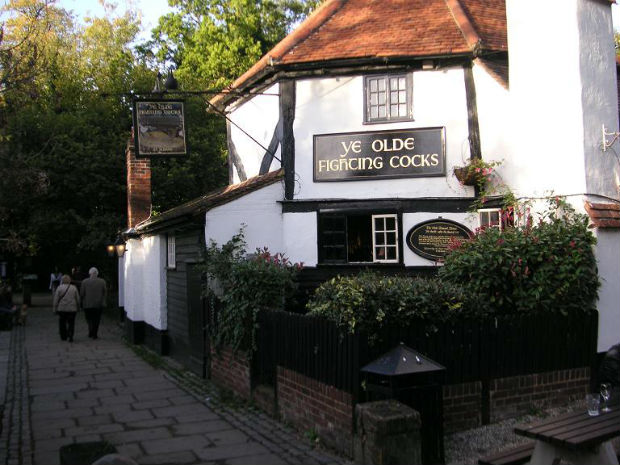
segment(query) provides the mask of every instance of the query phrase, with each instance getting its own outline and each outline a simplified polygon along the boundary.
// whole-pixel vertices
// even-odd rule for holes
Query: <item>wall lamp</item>
[[[608,132],[604,124],[603,123],[602,130],[602,149],[605,153],[609,147],[610,148],[620,137],[620,132]],[[611,139],[607,138],[611,137]]]
[[[119,234],[116,239],[114,243],[107,245],[107,250],[108,256],[112,257],[116,256],[120,258],[122,257],[127,249],[126,244],[121,234]]]

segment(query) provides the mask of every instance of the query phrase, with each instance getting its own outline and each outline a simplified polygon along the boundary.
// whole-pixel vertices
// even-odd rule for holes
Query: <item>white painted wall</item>
[[[463,71],[460,67],[436,71],[421,71],[413,73],[413,112],[415,121],[384,124],[363,124],[364,76],[308,79],[297,81],[296,94],[296,116],[294,125],[295,143],[295,169],[297,177],[295,199],[340,198],[451,197],[474,194],[472,188],[461,186],[451,173],[454,165],[462,165],[469,156],[467,113]],[[389,129],[440,127],[446,126],[446,177],[438,177],[317,183],[313,182],[313,135],[353,132],[372,132]]]
[[[560,9],[557,2],[550,0],[506,0],[510,71],[511,114],[513,118],[506,132],[511,140],[511,170],[505,174],[506,179],[518,196],[541,196],[553,191],[557,194],[585,193],[584,129],[582,93],[582,79],[580,73],[580,51],[577,7],[579,0],[564,0]]]
[[[128,318],[134,321],[143,321],[156,329],[162,330],[167,329],[166,278],[165,268],[166,264],[166,239],[164,235],[147,236],[137,239],[130,239],[127,244],[127,250],[124,257],[123,279],[124,283],[124,305]]]
[[[506,137],[510,123],[510,119],[507,109],[509,107],[510,97],[509,91],[492,77],[482,65],[474,65],[473,72],[476,89],[482,158],[486,161],[499,161],[503,162],[496,169],[494,182],[498,185],[497,191],[491,193],[501,195],[500,185],[506,183],[505,174],[515,169],[511,154],[510,138]]]
[[[244,166],[245,172],[248,178],[258,175],[262,160],[271,140],[279,119],[279,85],[276,84],[263,91],[263,95],[258,95],[231,110],[228,116],[236,125],[231,124],[231,136],[240,158]],[[280,147],[278,146],[271,170],[280,169]],[[240,179],[236,170],[234,170],[234,183],[238,183]]]
[[[602,2],[580,0],[577,7],[579,21],[578,26],[582,45],[579,51],[580,69],[583,85],[582,98],[584,133],[584,148],[587,192],[618,198],[618,189],[620,178],[620,162],[617,157],[620,152],[620,144],[616,143],[608,152],[602,152],[602,127],[603,123],[611,131],[618,131],[617,83],[615,53],[611,9],[610,5]]]
[[[620,275],[620,234],[615,230],[597,230],[596,234],[598,242],[595,249],[599,274],[601,281],[598,306],[599,312],[599,331],[598,348],[599,352],[608,350],[611,346],[620,342],[620,285],[619,281]]]
[[[287,213],[283,214],[283,240],[284,252],[289,259],[296,263],[302,263],[306,266],[314,267],[318,263],[317,228],[317,216],[316,212],[305,212],[301,213]]]
[[[245,224],[245,235],[248,253],[252,253],[258,248],[268,247],[271,252],[280,252],[284,251],[282,232],[283,231],[281,205],[277,202],[282,200],[284,196],[284,184],[280,182],[265,187],[242,197],[215,208],[206,213],[205,237],[208,245],[212,239],[220,246],[230,240],[232,236],[238,233],[243,224]]]

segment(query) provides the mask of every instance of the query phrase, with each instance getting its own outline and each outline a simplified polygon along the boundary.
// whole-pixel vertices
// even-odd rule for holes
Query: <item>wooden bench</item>
[[[535,446],[535,442],[529,442],[511,449],[506,450],[496,454],[483,457],[478,460],[479,465],[519,465],[529,462]]]

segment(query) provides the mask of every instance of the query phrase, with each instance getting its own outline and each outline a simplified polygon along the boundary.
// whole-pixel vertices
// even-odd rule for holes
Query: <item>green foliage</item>
[[[596,239],[588,228],[588,218],[584,215],[578,214],[563,200],[556,198],[551,201],[548,210],[536,225],[529,217],[527,225],[520,228],[507,228],[501,231],[495,227],[479,231],[472,240],[464,242],[449,254],[439,274],[444,282],[460,285],[471,292],[479,293],[496,311],[504,313],[555,312],[566,314],[573,312],[588,311],[595,308],[599,283],[593,248]]]
[[[168,61],[175,63],[178,69],[177,76],[191,87],[199,87],[223,88],[244,72],[286,35],[292,25],[304,17],[318,4],[318,0],[204,0],[199,2],[186,0],[171,0],[170,5],[176,7],[176,11],[160,18],[159,25],[153,32],[153,41],[146,46],[151,49],[157,49],[156,56],[161,62]]]
[[[203,270],[208,278],[208,283],[203,293],[210,299],[219,299],[221,306],[212,335],[216,348],[225,344],[230,346],[235,352],[240,349],[247,350],[250,357],[256,349],[255,334],[258,312],[262,310],[283,310],[287,299],[293,295],[295,288],[293,278],[302,265],[292,263],[280,253],[272,254],[265,248],[256,250],[255,254],[248,256],[246,251],[243,229],[220,248],[213,240],[206,249]]]
[[[443,283],[436,279],[427,279],[396,276],[384,276],[374,272],[365,271],[355,276],[333,278],[317,288],[314,295],[307,305],[310,315],[325,317],[337,323],[342,329],[352,333],[359,331],[366,333],[372,340],[383,326],[409,326],[413,320],[424,320],[430,322],[451,321],[460,317],[484,314],[488,310],[474,294],[467,293],[458,285]]]

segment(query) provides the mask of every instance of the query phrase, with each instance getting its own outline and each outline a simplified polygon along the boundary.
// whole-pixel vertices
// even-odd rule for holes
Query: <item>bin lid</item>
[[[445,367],[405,345],[401,342],[398,346],[363,367],[360,371],[380,375],[393,376],[433,372],[445,370]]]

